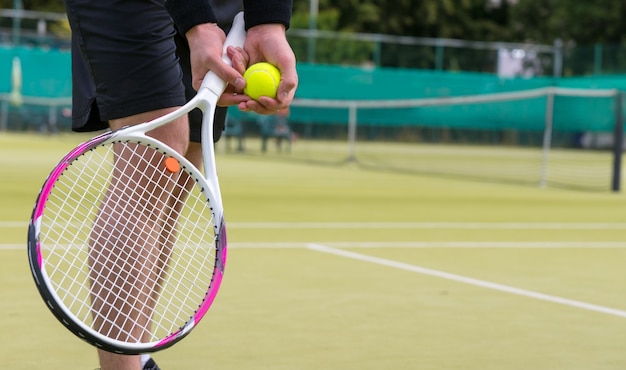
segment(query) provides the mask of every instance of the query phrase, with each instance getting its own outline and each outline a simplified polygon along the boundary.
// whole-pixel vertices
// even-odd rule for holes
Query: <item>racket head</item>
[[[185,337],[203,317],[214,300],[222,280],[227,251],[226,233],[220,196],[193,165],[171,148],[141,133],[126,133],[122,130],[101,135],[75,148],[54,168],[42,187],[34,207],[28,231],[28,257],[36,286],[51,312],[74,334],[95,346],[111,352],[129,354],[152,352],[169,347]],[[160,193],[177,192],[176,200],[161,204],[132,199],[113,202],[116,184],[127,172],[132,174],[142,189],[159,188]],[[159,221],[160,229],[141,234],[127,227],[138,221],[131,218],[141,213]],[[102,230],[102,217],[118,218],[113,230]],[[114,309],[119,311],[118,317],[128,314],[142,319],[109,319],[109,313]],[[173,158],[179,165],[178,171],[165,164],[166,158]],[[134,288],[147,281],[150,290],[136,292]],[[113,253],[107,234],[122,241],[113,245]],[[109,287],[111,279],[122,279],[124,283]],[[159,239],[146,240],[146,235],[168,235]],[[140,261],[157,261],[157,269],[145,267],[151,264]],[[140,307],[137,312],[128,312],[128,306]],[[148,324],[138,333],[137,328],[141,322]],[[137,168],[143,171],[125,171],[120,168]],[[114,271],[123,271],[122,275],[112,275]],[[159,200],[173,198],[160,195]]]

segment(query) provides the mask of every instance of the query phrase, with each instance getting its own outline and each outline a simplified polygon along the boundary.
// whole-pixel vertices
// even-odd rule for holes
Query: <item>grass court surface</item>
[[[276,159],[275,154],[253,156],[220,150],[218,164],[229,231],[229,255],[224,283],[213,307],[197,329],[175,347],[153,355],[163,370],[191,369],[252,370],[384,369],[549,370],[559,369],[602,370],[626,368],[626,272],[626,197],[623,193],[591,192],[369,171],[350,165],[320,166]],[[94,349],[76,338],[56,321],[39,297],[29,271],[26,253],[26,228],[34,200],[46,175],[65,152],[87,137],[76,135],[47,136],[0,133],[0,165],[4,172],[0,184],[0,316],[0,369],[92,370],[97,367]],[[290,149],[297,154],[299,142]]]

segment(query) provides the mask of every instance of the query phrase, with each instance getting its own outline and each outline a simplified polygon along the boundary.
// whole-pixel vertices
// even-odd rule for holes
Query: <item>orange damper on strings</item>
[[[165,167],[168,172],[172,173],[176,173],[180,171],[180,164],[178,160],[172,157],[168,157],[163,162]]]

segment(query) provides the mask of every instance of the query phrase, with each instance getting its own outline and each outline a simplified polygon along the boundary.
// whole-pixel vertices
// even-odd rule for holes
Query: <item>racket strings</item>
[[[211,283],[215,258],[215,235],[214,224],[206,197],[198,188],[196,180],[184,170],[173,173],[166,170],[162,163],[165,155],[157,150],[134,143],[117,143],[98,146],[90,150],[73,161],[59,178],[49,196],[41,227],[40,242],[50,278],[61,300],[73,315],[107,337],[129,342],[143,342],[159,340],[183,327],[191,318],[204,298]]]
[[[174,181],[164,182],[147,174],[159,172],[155,163],[160,163],[161,157],[158,153],[153,151],[152,156],[145,158],[146,163],[139,163],[129,160],[123,160],[119,182],[122,186],[118,193],[125,196],[134,196],[136,199],[124,199],[120,196],[112,202],[111,209],[123,207],[125,214],[113,214],[114,219],[122,219],[130,221],[122,225],[123,233],[132,237],[125,239],[127,243],[147,235],[160,235],[164,242],[160,243],[155,239],[149,241],[142,251],[149,251],[143,258],[124,252],[130,247],[126,243],[118,250],[122,265],[127,266],[133,261],[131,272],[115,285],[126,286],[138,285],[128,280],[135,279],[143,282],[143,286],[152,288],[147,291],[140,292],[141,297],[134,297],[123,291],[91,292],[96,296],[105,295],[104,301],[115,302],[123,307],[137,306],[128,297],[145,302],[148,307],[154,307],[156,303],[155,296],[163,288],[159,281],[162,271],[152,271],[150,266],[162,258],[159,253],[167,255],[165,259],[169,258],[167,243],[172,239],[175,229],[168,221],[177,219],[176,208],[189,195],[188,188],[189,176],[180,184],[183,172],[178,172]],[[146,324],[150,319],[150,312],[139,311],[134,315],[116,315],[111,321],[105,318],[114,309],[110,309],[101,315],[109,329],[104,335],[113,336],[112,332],[117,330],[120,334],[134,331],[126,327],[136,327],[144,331],[132,339],[138,340],[145,334]],[[120,154],[120,158],[138,158],[136,151],[126,153],[132,147],[126,144]],[[128,169],[138,166],[152,169],[143,171],[142,177],[128,175]],[[112,277],[97,275],[92,279],[108,281]],[[111,239],[111,235],[107,235],[104,244],[111,244],[113,239],[120,239],[119,236]],[[110,254],[104,258],[105,264],[111,262]],[[140,230],[134,230],[128,225],[138,225]],[[151,200],[155,202],[146,207],[143,203]],[[149,248],[155,244],[161,244],[159,248]],[[173,189],[172,183],[177,184],[178,189]],[[138,220],[139,216],[145,217],[147,220]],[[134,189],[136,184],[140,184],[139,190]],[[166,266],[166,260],[159,265]],[[95,258],[102,259],[102,255]],[[121,262],[114,262],[115,266]],[[166,204],[166,199],[171,201]],[[121,324],[115,324],[121,320]],[[129,319],[134,316],[134,320]]]
[[[54,284],[59,296],[63,297],[65,304],[72,313],[81,318],[87,317],[90,313],[90,307],[85,304],[81,291],[86,278],[84,269],[77,261],[86,261],[85,247],[81,241],[88,240],[88,235],[84,232],[91,227],[90,220],[96,202],[77,201],[77,194],[83,195],[92,193],[89,189],[102,189],[107,187],[109,177],[101,174],[91,163],[110,163],[111,159],[108,150],[94,150],[89,153],[89,163],[84,163],[86,157],[81,157],[73,163],[70,170],[66,170],[62,181],[56,181],[53,193],[47,199],[46,217],[42,221],[42,231],[40,235],[42,248],[49,252],[48,261],[55,267],[48,269],[49,278]]]

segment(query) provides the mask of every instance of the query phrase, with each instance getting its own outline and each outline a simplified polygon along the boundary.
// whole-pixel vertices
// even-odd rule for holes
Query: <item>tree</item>
[[[376,33],[407,36],[426,37],[457,38],[480,40],[502,40],[503,37],[507,37],[508,3],[497,6],[490,5],[491,1],[481,0],[397,0],[393,1],[375,0],[347,0],[339,2],[327,0],[319,0],[319,8],[318,29],[338,31]],[[308,28],[309,0],[294,0],[294,28]]]
[[[541,43],[551,43],[556,39],[561,39],[566,42],[580,45],[600,43],[616,44],[626,42],[626,23],[622,22],[626,14],[626,2],[619,0],[574,1],[568,0],[521,0],[515,6],[511,7],[511,28],[513,32],[513,38],[520,41],[531,41]]]
[[[356,32],[421,37],[444,38],[490,41],[500,41],[508,37],[508,2],[496,6],[485,0],[398,0],[394,1],[372,0],[347,0],[339,2],[327,0],[319,0],[319,14],[317,24],[317,29],[345,32]],[[335,63],[348,61],[365,62],[369,60],[375,60],[382,65],[424,68],[433,68],[436,64],[436,51],[431,47],[417,47],[410,45],[385,44],[379,45],[352,42],[346,43],[339,39],[325,45],[326,40],[318,41],[316,48],[316,57],[318,62]],[[309,0],[295,0],[292,28],[309,28]],[[469,62],[450,57],[448,63],[458,66]],[[298,45],[297,54],[302,55],[303,46]],[[476,65],[481,65],[484,61],[472,61]]]
[[[64,5],[63,1],[53,0],[21,0],[24,9],[31,10],[41,11],[60,12],[64,12]],[[15,0],[0,0],[0,8],[6,9],[10,9],[14,8],[15,4]]]

